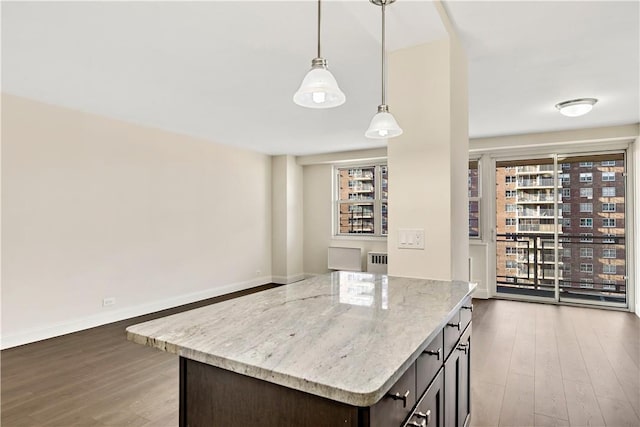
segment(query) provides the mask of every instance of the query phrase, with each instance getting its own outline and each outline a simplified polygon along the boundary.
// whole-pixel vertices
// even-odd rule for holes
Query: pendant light
[[[320,109],[336,107],[341,105],[345,102],[346,98],[344,94],[340,89],[335,78],[327,68],[327,60],[321,57],[320,33],[321,27],[321,1],[318,0],[318,4],[317,57],[313,59],[311,69],[304,78],[299,89],[294,95],[293,99],[295,103],[303,107]]]
[[[370,0],[371,3],[381,7],[382,11],[382,103],[378,107],[378,111],[372,119],[368,129],[365,133],[366,138],[383,139],[395,137],[401,135],[403,131],[393,116],[389,111],[388,105],[386,105],[385,81],[386,77],[385,67],[386,63],[385,38],[385,9],[387,5],[392,4],[396,0]]]

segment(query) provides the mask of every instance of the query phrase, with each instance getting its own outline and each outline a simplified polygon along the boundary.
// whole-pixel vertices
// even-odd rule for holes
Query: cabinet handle
[[[425,412],[427,413],[417,412],[415,414],[415,416],[419,418],[423,418],[423,425],[425,426],[429,424],[430,423],[431,415],[431,411],[430,409]]]
[[[468,353],[469,344],[467,343],[459,343],[456,350],[463,351],[465,355]]]
[[[394,400],[402,400],[403,402],[403,408],[406,408],[407,400],[407,399],[410,394],[410,390],[408,390],[402,395],[400,395],[399,391],[394,394],[388,393],[390,394],[386,395]]]
[[[461,323],[459,322],[457,323],[447,323],[447,326],[452,327],[454,327],[458,329],[458,331],[460,331]]]
[[[426,350],[423,352],[429,355],[433,355],[437,356],[437,360],[441,360],[442,348],[438,348],[437,351],[430,350]]]
[[[462,306],[462,309],[471,310],[469,311],[473,312],[473,304],[469,305],[471,306]]]

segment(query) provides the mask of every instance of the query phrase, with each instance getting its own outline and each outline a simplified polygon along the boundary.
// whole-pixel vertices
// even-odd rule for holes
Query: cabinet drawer
[[[443,330],[444,334],[444,358],[446,359],[449,355],[456,344],[460,336],[462,329],[460,321],[460,313],[458,310],[448,321],[445,326]]]
[[[418,395],[422,395],[438,372],[438,371],[443,364],[444,357],[443,344],[443,332],[441,331],[431,342],[416,361],[416,387]]]
[[[471,298],[467,298],[463,303],[460,311],[460,315],[461,331],[464,331],[471,321],[472,317],[473,306]]]
[[[416,426],[441,427],[444,425],[444,374],[442,368],[436,377],[422,397],[415,410],[407,421],[404,427],[418,427]]]
[[[415,364],[412,364],[405,373],[390,389],[380,401],[370,408],[370,427],[379,427],[400,426],[411,412],[417,400],[415,385],[416,387]]]

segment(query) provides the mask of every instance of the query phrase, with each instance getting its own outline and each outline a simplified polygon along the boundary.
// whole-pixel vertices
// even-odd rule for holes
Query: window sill
[[[360,241],[380,241],[387,242],[387,236],[377,236],[355,235],[331,235],[332,240],[337,240]]]

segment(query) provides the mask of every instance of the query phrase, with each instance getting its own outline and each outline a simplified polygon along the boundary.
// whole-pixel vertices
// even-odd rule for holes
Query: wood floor
[[[628,313],[493,300],[474,300],[473,321],[472,382],[472,426],[479,426],[585,426],[589,425],[640,426],[640,319]],[[7,350],[1,352],[1,423],[2,427],[25,426],[178,426],[178,362],[176,356],[128,342],[124,330],[128,325],[239,295],[234,294],[181,308],[141,317]]]
[[[640,426],[640,320],[635,314],[582,308],[495,300],[481,301],[475,300],[473,318],[472,385],[472,426]]]

